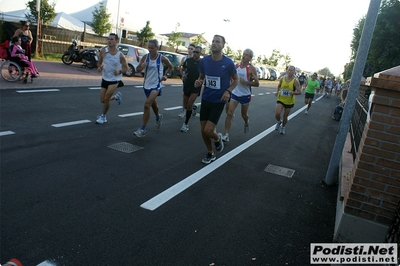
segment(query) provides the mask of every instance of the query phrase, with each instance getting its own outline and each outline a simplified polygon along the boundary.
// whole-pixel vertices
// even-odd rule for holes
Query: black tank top
[[[21,42],[24,43],[29,43],[30,41],[30,36],[25,34],[23,31],[22,31],[19,36],[21,38]]]

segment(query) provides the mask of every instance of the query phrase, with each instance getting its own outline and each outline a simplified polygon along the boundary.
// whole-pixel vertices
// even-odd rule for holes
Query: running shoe
[[[140,128],[132,134],[136,135],[134,136],[140,137],[144,137],[146,133],[146,130],[144,130]]]
[[[156,118],[156,128],[159,129],[160,129],[161,125],[162,127],[162,123],[163,115],[161,114],[159,114],[159,119],[157,120]]]
[[[107,122],[106,116],[105,115],[101,115],[97,117],[96,123],[99,124],[103,124]]]
[[[230,134],[226,133],[222,136],[222,141],[225,142],[229,142],[229,135]]]
[[[247,133],[249,130],[249,124],[244,124],[244,133]]]
[[[277,122],[275,129],[277,131],[278,131],[282,123],[282,121],[278,121],[280,122]]]
[[[217,152],[222,152],[224,148],[224,144],[222,140],[222,136],[223,137],[221,133],[218,133],[219,140],[216,142],[214,142],[215,146]]]
[[[122,93],[121,92],[117,92],[114,97],[115,97],[115,99],[118,103],[118,105],[120,105],[122,101]]]
[[[178,116],[181,118],[184,118],[186,115],[186,110],[183,109]]]
[[[216,157],[214,153],[208,153],[206,157],[202,159],[202,163],[204,164],[208,164],[217,159],[216,158]]]
[[[306,115],[308,115],[308,109],[306,109],[305,112]]]
[[[196,104],[193,104],[192,111],[192,115],[193,117],[196,116],[198,107],[197,106]]]
[[[188,125],[184,123],[182,126],[180,131],[183,132],[188,132],[189,130],[189,126]]]
[[[285,133],[285,127],[281,127],[280,130],[280,134],[284,135]]]

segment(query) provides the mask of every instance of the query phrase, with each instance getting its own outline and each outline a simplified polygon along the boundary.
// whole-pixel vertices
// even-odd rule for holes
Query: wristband
[[[231,95],[232,95],[232,91],[231,91],[227,89],[226,91]]]

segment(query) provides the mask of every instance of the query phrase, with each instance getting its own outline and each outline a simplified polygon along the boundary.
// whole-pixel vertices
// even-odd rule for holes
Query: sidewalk
[[[0,89],[27,89],[50,88],[73,87],[90,86],[99,87],[101,82],[101,73],[98,72],[96,68],[90,69],[81,67],[83,64],[75,63],[68,65],[62,63],[61,58],[60,61],[34,61],[35,64],[40,73],[40,77],[36,79],[31,83],[29,78],[27,84],[23,84],[22,81],[8,82],[0,77]],[[142,77],[139,75],[134,77],[123,77],[123,81],[125,85],[141,85],[143,81]]]

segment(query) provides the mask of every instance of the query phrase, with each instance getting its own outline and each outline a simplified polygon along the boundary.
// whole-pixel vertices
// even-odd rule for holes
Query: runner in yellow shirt
[[[298,80],[294,76],[295,70],[295,66],[288,66],[286,70],[286,75],[280,79],[275,96],[277,96],[277,102],[275,110],[275,117],[277,121],[278,121],[276,125],[275,130],[279,131],[280,134],[285,135],[285,127],[287,123],[287,119],[290,112],[294,105],[295,101],[295,95],[301,95],[301,88]],[[283,110],[283,115],[281,114]]]

